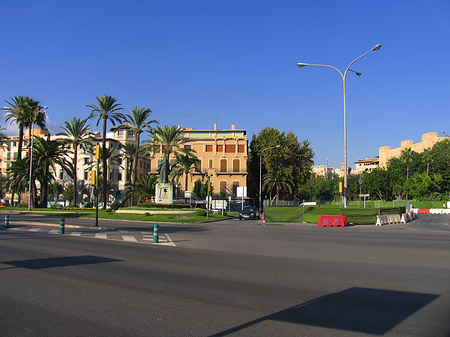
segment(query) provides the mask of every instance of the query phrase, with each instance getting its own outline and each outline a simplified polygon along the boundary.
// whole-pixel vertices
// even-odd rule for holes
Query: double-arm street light
[[[279,148],[280,146],[281,145],[277,145],[275,146],[269,147],[262,150],[259,155],[260,163],[260,167],[259,192],[259,209],[261,212],[262,208],[262,156],[263,152],[270,149]]]
[[[331,68],[335,70],[341,75],[343,82],[344,111],[344,207],[347,207],[348,199],[347,178],[348,174],[347,163],[347,128],[346,105],[346,78],[348,71],[355,72],[358,77],[362,74],[351,69],[350,70],[351,65],[369,53],[373,51],[379,50],[381,48],[381,44],[377,44],[370,50],[360,56],[351,62],[343,73],[337,68],[333,66],[329,65],[319,64],[301,63],[297,63],[297,66],[301,68],[307,66],[313,66],[326,67]]]

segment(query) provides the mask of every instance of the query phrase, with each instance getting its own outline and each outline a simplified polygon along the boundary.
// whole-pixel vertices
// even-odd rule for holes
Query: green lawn
[[[318,219],[322,214],[331,215],[345,215],[347,218],[347,222],[357,224],[375,224],[378,213],[378,208],[349,208],[345,209],[337,206],[327,205],[325,206],[318,206],[278,207],[273,206],[271,207],[265,207],[265,220],[269,222],[297,222],[318,223]],[[405,211],[405,208],[381,208],[381,214],[397,214]]]
[[[99,219],[127,220],[138,221],[161,222],[184,223],[200,223],[208,220],[206,216],[198,216],[195,214],[161,214],[149,215],[141,214],[117,213],[114,211],[108,211],[99,209]],[[20,211],[26,214],[32,214],[49,215],[62,218],[90,218],[95,219],[96,215],[95,209],[72,209],[68,210],[58,209],[34,209],[29,212],[26,208],[8,207],[1,208],[2,213],[7,213],[8,210],[16,211]],[[229,215],[223,216],[219,213],[217,214],[211,213],[209,216],[209,220],[214,220],[228,218],[237,215],[233,213]],[[163,209],[157,208],[158,212]],[[152,210],[147,208],[146,210],[150,211]],[[175,209],[167,209],[171,211]]]

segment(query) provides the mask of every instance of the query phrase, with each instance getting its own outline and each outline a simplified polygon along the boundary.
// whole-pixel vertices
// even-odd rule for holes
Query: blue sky
[[[360,78],[349,72],[347,79],[348,161],[350,167],[357,160],[378,155],[378,147],[387,145],[398,147],[403,139],[420,140],[422,133],[445,130],[450,134],[450,1],[427,0],[329,1],[178,0],[128,1],[115,0],[37,1],[0,1],[2,16],[0,66],[0,101],[19,95],[27,95],[47,106],[48,126],[52,133],[60,132],[59,126],[72,117],[86,118],[91,111],[85,105],[97,102],[94,97],[106,94],[116,97],[127,112],[136,105],[148,107],[153,111],[152,117],[163,124],[197,128],[229,128],[232,123],[248,132],[249,138],[268,125],[284,132],[293,131],[299,140],[308,139],[315,153],[315,163],[339,166],[343,159],[343,104],[342,81],[338,73],[332,69],[315,67],[297,68],[297,62],[330,64],[344,71],[351,61],[380,43],[383,47],[359,60],[352,68],[363,73]],[[8,134],[17,134],[17,130],[3,122]]]

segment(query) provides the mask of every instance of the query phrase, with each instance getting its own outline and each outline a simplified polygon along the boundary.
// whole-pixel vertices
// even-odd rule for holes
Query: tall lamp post
[[[347,163],[347,128],[346,105],[346,78],[348,71],[354,72],[359,76],[362,74],[350,69],[351,65],[369,53],[373,51],[379,50],[381,48],[381,44],[374,45],[374,47],[351,62],[343,73],[337,68],[333,66],[329,65],[320,64],[298,63],[297,62],[297,66],[301,68],[307,66],[315,66],[332,68],[338,72],[342,78],[343,82],[344,111],[344,207],[347,208],[348,199],[347,178],[348,174]]]
[[[280,147],[279,143],[278,145],[266,148],[261,151],[259,155],[260,163],[260,167],[259,192],[259,209],[261,212],[262,208],[262,156],[263,152],[270,149],[278,148]]]
[[[33,148],[33,141],[34,137],[32,128],[35,120],[39,112],[41,112],[45,113],[45,110],[49,107],[45,106],[45,107],[36,106],[32,111],[30,117],[30,131],[31,137],[30,142],[30,152],[29,179],[29,191],[28,206],[28,210],[31,210],[32,206],[32,168]]]

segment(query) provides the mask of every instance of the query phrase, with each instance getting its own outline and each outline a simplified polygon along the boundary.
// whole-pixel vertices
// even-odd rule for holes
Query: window
[[[206,145],[206,152],[213,152],[213,145]]]
[[[84,164],[86,165],[90,164],[90,158],[84,158]]]
[[[158,145],[154,145],[153,148],[153,152],[156,153],[160,153],[160,146]]]
[[[16,145],[17,147],[17,142],[15,140],[13,143],[14,148]]]
[[[227,159],[221,159],[220,164],[220,172],[227,172]]]
[[[128,137],[134,137],[134,131],[128,131]]]
[[[227,182],[225,181],[220,181],[220,193],[226,193],[227,191]]]
[[[223,152],[223,145],[217,145],[216,148],[216,152]]]
[[[201,161],[199,161],[199,162],[195,164],[195,169],[200,172],[201,172]]]
[[[228,153],[235,153],[236,151],[236,146],[234,145],[226,145],[225,148],[225,152]]]
[[[122,181],[122,173],[119,172],[118,175],[118,181]]]
[[[59,179],[64,179],[64,173],[61,171],[59,175]]]
[[[238,147],[238,153],[245,153],[245,145],[243,144],[239,144]]]
[[[89,172],[85,171],[84,174],[84,180],[88,180],[89,178]]]
[[[237,187],[239,187],[239,181],[233,181],[232,186],[232,191],[234,196],[237,196]]]
[[[233,162],[233,172],[239,172],[240,170],[240,163],[239,159],[234,159]]]
[[[209,159],[209,167],[210,169],[214,168],[213,163],[213,159]]]
[[[119,130],[118,132],[118,136],[123,136],[124,132],[123,130]]]
[[[192,150],[192,145],[184,145],[184,149],[186,150],[190,150],[188,151]]]

